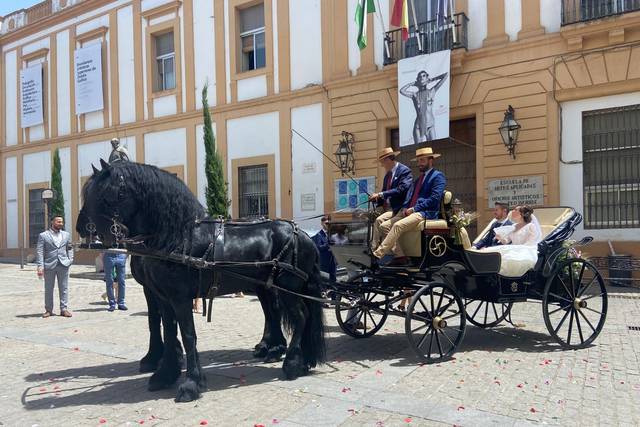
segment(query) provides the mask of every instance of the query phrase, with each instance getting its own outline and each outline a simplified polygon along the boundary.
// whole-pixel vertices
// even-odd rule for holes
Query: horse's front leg
[[[310,368],[305,361],[302,349],[302,343],[308,312],[307,308],[301,298],[290,295],[280,295],[283,302],[282,306],[286,308],[284,314],[288,318],[288,322],[292,327],[292,335],[283,365],[283,370],[287,379],[292,380],[304,375],[308,374]]]
[[[161,316],[160,307],[155,297],[149,289],[145,286],[143,286],[144,294],[146,300],[148,311],[149,345],[148,351],[144,357],[140,360],[140,365],[139,369],[141,373],[157,371],[156,370],[162,358],[164,347],[161,332]]]
[[[176,398],[176,402],[187,402],[195,400],[200,397],[200,392],[206,390],[206,377],[203,372],[200,364],[196,346],[197,346],[197,339],[193,317],[191,299],[186,299],[183,301],[174,301],[173,306],[180,329],[186,353],[187,366],[186,379],[178,388]]]
[[[180,345],[177,338],[177,330],[176,317],[173,309],[168,303],[163,303],[161,308],[162,316],[162,323],[164,334],[164,344],[162,359],[160,366],[149,379],[148,387],[149,391],[153,391],[167,388],[174,384],[181,374],[180,362],[178,352]]]
[[[262,286],[257,286],[256,292],[262,307],[265,320],[263,336],[260,342],[255,346],[253,356],[259,358],[264,358],[266,362],[279,361],[281,357],[286,351],[287,346],[285,337],[283,336],[281,326],[281,316],[276,306],[277,302],[275,295]]]

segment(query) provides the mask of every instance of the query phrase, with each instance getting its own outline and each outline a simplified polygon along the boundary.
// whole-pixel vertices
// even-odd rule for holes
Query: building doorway
[[[450,138],[398,148],[399,142],[399,136],[398,129],[390,129],[391,146],[395,149],[401,151],[398,160],[412,169],[415,178],[419,173],[416,162],[411,161],[415,156],[416,149],[428,146],[432,147],[433,151],[443,155],[437,160],[436,167],[445,174],[447,181],[447,190],[451,191],[454,198],[459,199],[465,212],[477,212],[476,175],[476,117],[450,121]],[[477,223],[473,222],[468,228],[469,235],[473,237],[477,235]]]

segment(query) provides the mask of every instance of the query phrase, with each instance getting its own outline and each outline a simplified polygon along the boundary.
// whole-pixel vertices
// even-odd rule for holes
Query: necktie
[[[389,189],[391,178],[391,172],[387,172],[387,173],[385,176],[383,184],[383,191],[385,191]]]
[[[420,177],[418,180],[415,185],[409,207],[412,208],[414,207],[416,203],[425,177],[422,173]]]

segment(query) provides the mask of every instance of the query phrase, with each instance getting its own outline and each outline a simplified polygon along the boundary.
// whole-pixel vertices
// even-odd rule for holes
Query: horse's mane
[[[155,230],[155,234],[147,240],[148,244],[156,249],[169,252],[181,246],[195,225],[195,218],[204,218],[206,214],[204,209],[195,196],[181,180],[172,174],[154,166],[130,162],[114,162],[107,170],[109,175],[105,180],[105,187],[109,189],[106,193],[116,195],[120,185],[120,175],[124,180],[124,197],[135,197],[139,208],[145,213],[149,228]],[[103,170],[95,180],[89,180],[82,190],[86,201],[86,196],[98,182],[103,182],[102,175],[108,173]]]

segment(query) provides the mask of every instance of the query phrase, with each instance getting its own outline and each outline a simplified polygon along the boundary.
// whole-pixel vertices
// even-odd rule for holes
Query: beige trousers
[[[419,213],[413,213],[408,216],[404,216],[401,210],[397,215],[382,223],[381,226],[381,232],[387,235],[374,253],[377,258],[381,258],[392,251],[397,256],[405,256],[398,242],[399,239],[402,234],[409,231],[420,231],[420,224],[424,221],[424,217]]]
[[[378,216],[374,222],[372,233],[371,245],[371,249],[374,250],[380,245],[381,239],[385,237],[388,230],[383,231],[382,224],[387,221],[393,217],[393,211],[386,211]]]

